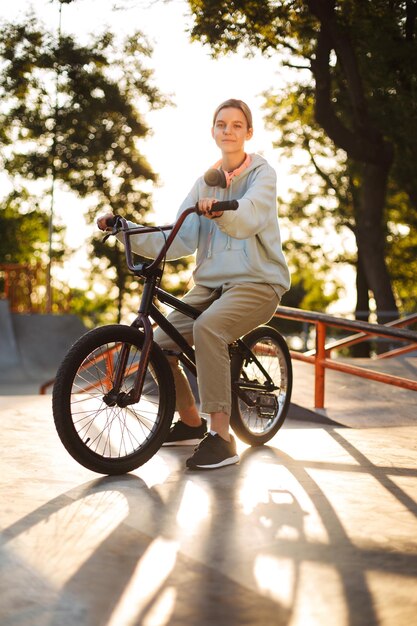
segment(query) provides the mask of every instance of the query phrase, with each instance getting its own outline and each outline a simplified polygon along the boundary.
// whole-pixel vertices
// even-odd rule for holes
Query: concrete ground
[[[54,430],[49,396],[0,396],[2,430],[0,464],[1,521],[0,558],[0,625],[5,626],[213,626],[374,626],[413,626],[417,619],[417,394],[332,372],[326,374],[326,412],[312,413],[312,366],[295,363],[295,386],[290,418],[269,445],[251,449],[240,443],[241,464],[210,472],[193,473],[183,468],[190,450],[162,448],[146,465],[128,475],[116,478],[102,477],[79,466],[64,450]],[[415,367],[415,361],[400,367]]]

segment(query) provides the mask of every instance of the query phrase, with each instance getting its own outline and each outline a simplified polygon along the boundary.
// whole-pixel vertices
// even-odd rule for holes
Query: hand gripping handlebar
[[[211,208],[210,212],[214,212],[229,211],[237,210],[239,204],[237,200],[226,200],[224,201],[219,201],[213,204],[212,208]],[[201,215],[201,213],[198,209],[198,202],[195,206],[195,209],[198,214]]]
[[[225,201],[219,201],[214,204],[210,212],[217,212],[233,210],[237,210],[239,204],[237,200],[227,200]],[[116,224],[119,216],[116,215],[106,220],[106,224],[108,228],[113,228]],[[187,211],[194,212],[200,215],[202,214],[198,209],[198,202],[192,209],[194,210],[187,209]]]

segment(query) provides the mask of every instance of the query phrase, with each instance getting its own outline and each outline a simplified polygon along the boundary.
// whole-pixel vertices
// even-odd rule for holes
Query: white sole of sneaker
[[[196,464],[189,468],[190,469],[214,469],[229,465],[235,464],[239,462],[239,457],[240,456],[236,455],[235,456],[227,458],[220,462],[215,464],[204,465],[200,465]]]
[[[161,445],[165,447],[172,446],[194,446],[198,445],[201,441],[201,439],[195,439],[191,439],[173,442],[165,442]]]

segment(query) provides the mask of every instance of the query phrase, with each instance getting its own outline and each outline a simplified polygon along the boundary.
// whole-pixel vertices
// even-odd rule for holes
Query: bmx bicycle
[[[166,353],[153,340],[152,320],[174,341],[178,349],[175,353],[181,364],[196,376],[194,349],[176,329],[156,305],[154,299],[194,319],[202,313],[159,287],[167,251],[187,216],[198,211],[197,206],[185,210],[172,226],[140,226],[130,229],[125,219],[119,216],[115,217],[111,232],[105,237],[122,232],[124,240],[126,261],[131,272],[143,279],[143,289],[137,316],[131,325],[113,324],[96,328],[83,335],[70,349],[58,369],[53,390],[53,415],[56,428],[62,443],[73,458],[88,469],[102,474],[115,475],[130,472],[147,462],[159,449],[167,438],[175,410],[175,386]],[[264,444],[272,438],[281,427],[287,414],[292,390],[292,369],[289,351],[284,339],[278,331],[264,324],[229,346],[232,388],[231,428],[241,440],[253,446]],[[164,233],[164,243],[156,259],[135,264],[130,242],[131,235],[158,231]],[[216,202],[215,211],[237,210],[238,201]]]

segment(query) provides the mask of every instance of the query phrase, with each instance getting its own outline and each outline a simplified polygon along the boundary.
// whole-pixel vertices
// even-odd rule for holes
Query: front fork
[[[120,391],[124,380],[130,352],[130,344],[123,344],[118,362],[115,369],[113,388],[107,393],[103,397],[104,402],[109,406],[127,407],[129,405],[138,403],[141,396],[144,382],[149,362],[153,339],[153,329],[148,314],[152,302],[155,286],[159,276],[151,276],[145,284],[138,315],[131,326],[138,330],[143,329],[143,333],[144,339],[139,361],[138,367],[133,388],[128,392]]]
[[[120,353],[118,361],[115,368],[113,385],[112,389],[103,396],[104,402],[109,406],[127,407],[129,405],[139,403],[148,366],[153,339],[153,329],[148,317],[140,313],[132,325],[132,326],[138,329],[143,328],[144,341],[135,378],[135,383],[132,389],[128,392],[120,391],[124,380],[130,352],[131,348],[129,344],[123,344]]]

